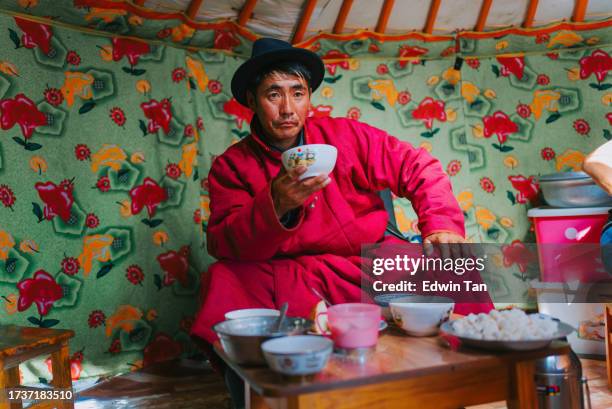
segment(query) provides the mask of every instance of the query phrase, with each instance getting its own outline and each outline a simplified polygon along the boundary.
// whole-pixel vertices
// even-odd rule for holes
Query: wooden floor
[[[128,374],[105,381],[86,391],[80,393],[76,409],[139,409],[143,408],[162,409],[230,409],[229,397],[222,379],[206,364],[196,361],[173,361],[153,366],[141,371]],[[582,360],[584,371],[589,380],[593,409],[612,409],[612,393],[607,387],[605,361]],[[475,406],[470,409],[503,409],[507,407],[503,401],[499,403]]]

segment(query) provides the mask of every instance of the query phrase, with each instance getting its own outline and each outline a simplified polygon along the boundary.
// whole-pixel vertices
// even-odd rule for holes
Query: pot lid
[[[581,171],[577,172],[558,172],[540,176],[537,178],[541,182],[551,181],[572,180],[590,179],[590,176],[584,172]]]

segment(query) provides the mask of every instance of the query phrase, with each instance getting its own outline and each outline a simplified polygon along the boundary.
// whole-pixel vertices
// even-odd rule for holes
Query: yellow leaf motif
[[[429,86],[433,86],[439,83],[440,79],[438,76],[432,76],[427,79],[426,84]]]
[[[32,240],[26,239],[28,240],[22,240],[19,246],[20,251],[27,254],[31,254],[39,251],[39,247],[36,242]]]
[[[154,232],[152,238],[154,243],[158,246],[162,246],[167,242],[169,238],[168,234],[164,231],[163,230],[159,230],[159,231]]]
[[[595,45],[599,43],[601,39],[595,36],[587,39],[586,42],[589,45]]]
[[[144,153],[140,152],[136,152],[131,155],[130,160],[133,164],[139,164],[145,162],[145,158]]]
[[[113,61],[112,52],[113,52],[112,45],[106,45],[102,47],[100,47],[100,57],[105,61],[109,62]]]
[[[429,142],[423,142],[418,146],[421,148],[427,151],[427,152],[431,153],[431,152],[433,148],[432,144]]]
[[[188,75],[194,79],[200,91],[203,92],[205,91],[208,85],[209,79],[206,73],[202,62],[194,59],[186,55],[186,65],[189,72]]]
[[[480,93],[480,91],[478,87],[474,84],[468,81],[464,81],[462,84],[461,89],[461,94],[463,98],[465,98],[468,103],[473,103],[476,99]]]
[[[124,201],[119,203],[120,207],[120,213],[123,218],[128,218],[132,216],[131,207],[131,202],[128,200],[124,200]]]
[[[455,110],[451,108],[449,108],[445,110],[447,121],[448,122],[454,122],[457,118],[457,114]]]
[[[106,319],[105,323],[106,327],[105,333],[107,337],[110,337],[117,328],[119,328],[126,332],[131,332],[134,328],[134,323],[142,318],[143,314],[138,308],[130,305],[122,305],[117,308],[116,312]]]
[[[580,68],[578,67],[574,67],[570,69],[567,69],[567,76],[568,80],[572,81],[576,81],[580,80]]]
[[[43,157],[36,155],[31,158],[29,162],[30,168],[39,174],[45,173],[46,172],[48,167],[47,163]]]
[[[394,106],[397,100],[398,94],[399,94],[392,80],[388,79],[384,79],[382,80],[374,80],[369,82],[368,85],[372,90],[372,96],[375,100],[379,100],[385,97],[390,106]]]
[[[128,19],[128,23],[131,25],[135,26],[139,26],[143,25],[143,19],[139,16],[135,15],[131,15]]]
[[[18,76],[18,71],[16,66],[12,63],[6,61],[2,61],[1,63],[0,61],[0,72],[1,72],[10,76]]]
[[[509,155],[504,158],[503,162],[505,166],[511,169],[513,169],[518,166],[519,162],[517,158],[516,157],[512,155]]]
[[[477,206],[476,208],[475,217],[477,222],[484,230],[488,230],[492,226],[496,219],[496,216],[488,209],[483,207]]]
[[[197,162],[197,155],[198,151],[196,142],[182,146],[182,159],[179,161],[178,166],[187,177],[191,176],[193,171],[193,167]]]
[[[65,74],[65,79],[64,84],[61,88],[61,92],[66,100],[67,105],[71,107],[74,103],[76,96],[78,96],[82,99],[86,100],[92,98],[93,94],[91,86],[94,81],[94,77],[90,74],[79,72],[66,71]]]
[[[548,90],[538,90],[534,92],[534,98],[530,106],[532,112],[536,120],[540,119],[544,110],[546,110],[550,112],[554,112],[558,111],[558,101],[561,95],[557,92]]]
[[[500,218],[500,224],[503,226],[507,228],[509,228],[513,227],[514,223],[513,222],[509,217],[504,217]]]
[[[505,41],[500,41],[496,43],[496,47],[495,45],[496,50],[501,50],[506,49],[509,45],[508,41],[504,40]]]
[[[143,94],[147,94],[151,89],[151,85],[149,81],[145,80],[138,80],[136,83],[136,89],[139,93]]]
[[[483,138],[484,136],[484,129],[482,124],[476,124],[471,127],[473,136],[477,138]]]
[[[569,168],[573,171],[580,171],[586,155],[578,150],[567,149],[563,154],[556,156],[556,170],[561,171],[565,169],[565,168]]]
[[[495,91],[491,89],[486,89],[483,94],[486,98],[491,99],[495,99],[496,97],[497,96]]]
[[[123,162],[126,160],[127,156],[125,152],[117,145],[112,145],[104,144],[102,148],[91,156],[91,166],[92,172],[97,173],[102,167],[109,167],[116,171],[120,170]]]
[[[147,321],[151,321],[155,320],[158,316],[158,314],[156,310],[154,309],[149,309],[146,315],[146,319]]]
[[[323,87],[321,91],[321,96],[325,98],[332,98],[334,94],[333,88],[325,86],[327,87]]]
[[[38,4],[38,0],[18,0],[18,5],[19,3],[20,7],[28,9],[36,7]]]
[[[104,235],[96,235],[86,236],[83,240],[83,252],[78,256],[78,260],[83,269],[85,277],[87,277],[93,268],[93,261],[96,260],[102,262],[109,261],[111,257],[110,248],[113,242],[113,236],[106,234]]]
[[[556,45],[561,45],[565,47],[570,47],[579,43],[583,41],[583,38],[574,31],[560,31],[560,32],[552,36],[547,46],[548,48],[552,48]]]
[[[462,210],[466,212],[470,210],[472,208],[473,204],[473,193],[469,191],[461,191],[456,197],[457,200]]]
[[[413,221],[407,217],[402,207],[398,205],[394,205],[394,211],[398,228],[401,232],[405,234],[410,232]]]
[[[360,67],[360,63],[358,59],[349,59],[349,70],[353,70],[354,71],[359,69]]]
[[[17,312],[18,298],[16,294],[9,294],[4,301],[5,309],[8,315],[12,315],[16,313]]]
[[[0,230],[0,260],[6,260],[8,257],[8,252],[15,246],[15,242],[10,233]]]
[[[175,42],[180,42],[184,40],[185,38],[189,38],[193,36],[195,29],[185,24],[180,25],[172,28],[171,32],[172,40]]]
[[[126,10],[116,9],[105,9],[101,8],[91,7],[88,14],[85,15],[85,19],[88,21],[99,19],[103,20],[106,23],[110,23],[114,21],[118,17],[126,15],[128,13]]]
[[[612,104],[612,93],[608,93],[603,96],[601,100],[603,105],[606,106],[611,106]]]
[[[457,70],[452,67],[444,71],[442,78],[448,82],[453,85],[455,85],[459,82],[461,78],[461,74],[459,70]]]
[[[208,195],[201,195],[200,198],[201,220],[205,222],[209,220],[210,214],[210,199]]]

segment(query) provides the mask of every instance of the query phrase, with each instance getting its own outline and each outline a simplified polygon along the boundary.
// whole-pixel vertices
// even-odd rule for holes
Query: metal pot
[[[544,199],[550,206],[559,207],[585,207],[612,206],[612,196],[609,195],[594,182],[592,178],[583,172],[559,172],[538,177],[538,180]]]
[[[549,356],[536,361],[536,366],[535,381],[537,389],[539,409],[591,409],[590,393],[588,385],[587,379],[582,376],[582,368],[580,360],[571,349],[568,355],[561,355]]]
[[[303,318],[295,317],[287,317],[284,321],[280,331],[276,331],[276,325],[279,317],[251,317],[228,320],[222,322],[215,325],[213,329],[217,334],[225,352],[232,361],[242,365],[265,365],[266,362],[261,349],[261,344],[268,339],[285,336],[305,334],[311,327],[312,321]]]

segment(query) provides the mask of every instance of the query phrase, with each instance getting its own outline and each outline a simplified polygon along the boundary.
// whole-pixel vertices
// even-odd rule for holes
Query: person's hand
[[[302,205],[311,195],[327,186],[332,180],[326,175],[321,175],[302,180],[298,180],[299,176],[306,172],[307,168],[304,166],[299,166],[287,173],[283,167],[279,174],[272,182],[271,192],[275,210],[279,219],[289,211]]]
[[[424,238],[423,242],[426,255],[432,255],[435,247],[439,249],[442,257],[446,258],[452,255],[454,258],[465,257],[469,257],[472,255],[467,246],[465,245],[466,241],[463,237],[455,233],[449,232],[440,232],[436,233],[433,233]]]

